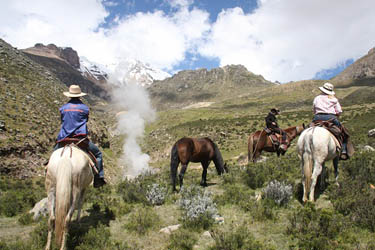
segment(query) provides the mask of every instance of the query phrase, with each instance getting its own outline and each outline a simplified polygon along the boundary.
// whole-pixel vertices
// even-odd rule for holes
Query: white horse
[[[53,152],[48,163],[46,175],[45,185],[48,196],[48,204],[50,216],[48,222],[48,230],[47,243],[45,249],[48,250],[51,248],[51,242],[53,230],[55,229],[55,237],[57,245],[59,246],[61,250],[66,249],[66,243],[70,221],[74,211],[76,208],[78,209],[77,220],[80,220],[80,211],[82,206],[85,189],[89,186],[93,179],[93,173],[91,167],[93,163],[87,154],[76,146],[70,144]]]
[[[338,174],[338,164],[340,152],[340,145],[337,139],[327,129],[320,127],[312,127],[303,131],[298,140],[297,145],[299,157],[301,159],[302,177],[302,182],[304,191],[303,198],[304,204],[308,199],[307,197],[309,193],[309,201],[314,202],[314,192],[318,177],[323,172],[325,172],[324,165],[325,161],[333,160],[334,171],[337,184]],[[320,179],[324,182],[324,176]]]

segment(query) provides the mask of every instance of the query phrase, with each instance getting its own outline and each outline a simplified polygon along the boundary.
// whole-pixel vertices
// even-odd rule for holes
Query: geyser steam
[[[144,133],[145,125],[148,122],[152,122],[155,118],[155,110],[152,108],[148,94],[145,89],[132,80],[126,79],[122,79],[121,81],[117,81],[115,85],[117,86],[113,94],[113,98],[116,103],[123,111],[117,114],[117,121],[118,119],[117,129],[118,133],[125,135],[125,142],[123,146],[123,153],[120,164],[125,166],[124,171],[124,176],[136,176],[150,169],[148,163],[150,158],[148,154],[142,153],[139,142],[143,137]]]

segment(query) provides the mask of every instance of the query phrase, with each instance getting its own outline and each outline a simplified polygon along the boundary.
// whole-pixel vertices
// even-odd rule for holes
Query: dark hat
[[[280,112],[281,111],[275,108],[273,108],[272,107],[271,112],[275,114],[279,114]]]

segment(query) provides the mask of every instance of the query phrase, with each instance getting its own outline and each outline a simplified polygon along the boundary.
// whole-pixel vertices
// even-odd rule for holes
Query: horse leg
[[[187,162],[186,164],[182,164],[182,165],[179,175],[180,189],[182,188],[183,184],[183,178],[187,168]]]
[[[81,211],[84,199],[83,199],[85,191],[85,189],[84,189],[80,192],[79,197],[77,204],[77,215],[76,219],[79,223],[80,219]]]
[[[314,161],[314,169],[313,171],[311,184],[309,200],[312,202],[314,202],[314,193],[317,180],[318,176],[321,174],[322,170],[322,164],[320,162],[316,161]]]
[[[320,177],[320,189],[321,193],[325,188],[326,186],[327,170],[324,163],[322,165],[322,171]]]
[[[73,200],[68,212],[65,219],[64,224],[64,230],[63,234],[62,243],[60,249],[61,250],[65,250],[66,248],[67,237],[68,235],[69,225],[74,211],[77,203],[78,202],[77,197],[78,193],[73,191],[74,192],[73,196]]]
[[[203,169],[202,174],[202,178],[200,184],[202,186],[206,187],[208,186],[206,181],[207,175],[207,170],[209,163],[210,162],[201,162]]]
[[[48,228],[47,244],[46,245],[45,250],[50,250],[51,246],[52,236],[54,230],[55,218],[55,188],[51,188],[48,194],[48,207],[49,211]]]
[[[338,187],[339,186],[338,179],[339,172],[338,167],[339,157],[337,157],[333,159],[334,172],[335,176],[335,183]]]

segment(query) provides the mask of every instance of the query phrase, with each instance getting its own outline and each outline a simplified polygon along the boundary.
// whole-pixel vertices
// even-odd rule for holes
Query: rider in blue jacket
[[[61,128],[57,138],[57,143],[54,149],[57,149],[61,147],[59,142],[64,140],[66,138],[84,138],[88,136],[88,131],[87,124],[89,117],[89,107],[82,102],[80,97],[87,95],[83,93],[78,85],[71,85],[69,88],[69,92],[64,92],[64,95],[71,98],[70,100],[59,109],[61,116]],[[93,153],[97,161],[97,167],[99,174],[94,175],[94,187],[98,187],[102,186],[106,183],[104,179],[104,175],[102,154],[98,147],[93,143],[89,141],[88,149]]]

